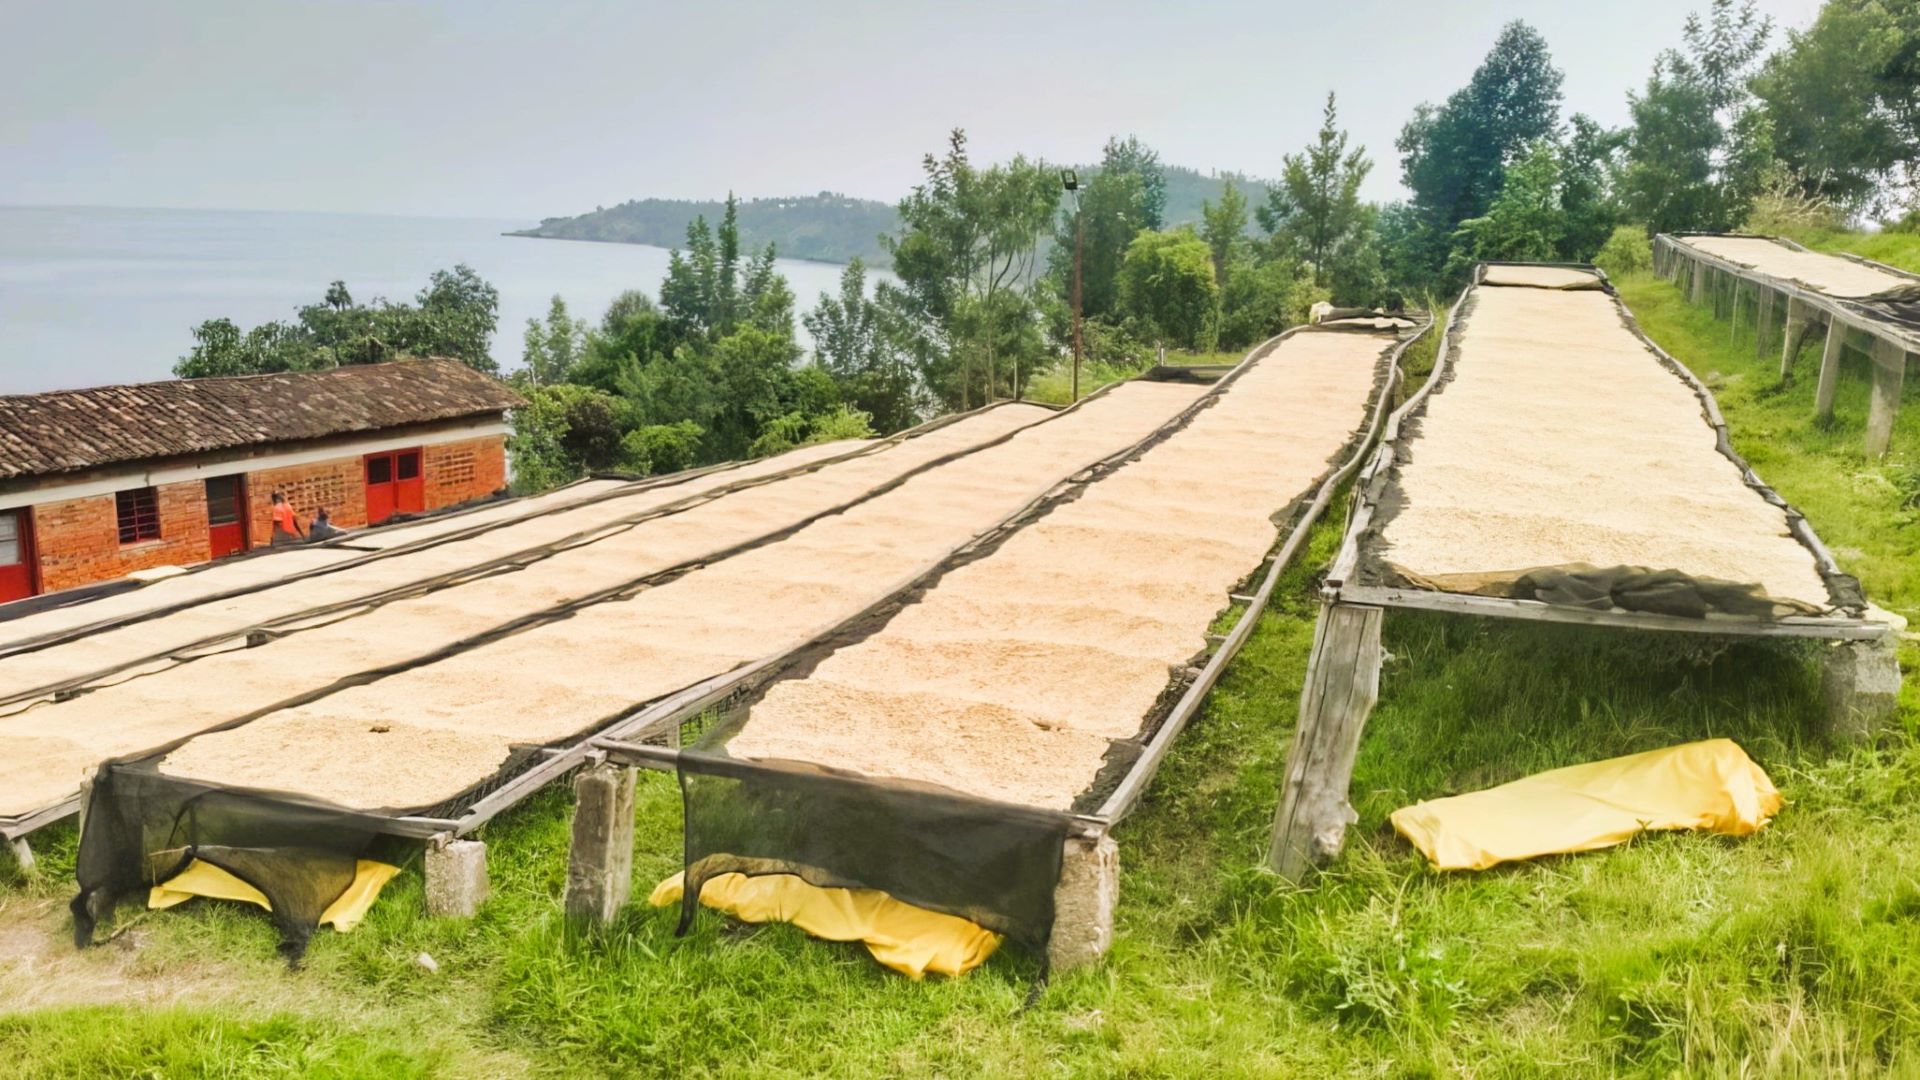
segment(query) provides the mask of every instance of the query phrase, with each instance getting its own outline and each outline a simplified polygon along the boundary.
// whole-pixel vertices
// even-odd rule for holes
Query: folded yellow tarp
[[[1403,807],[1390,815],[1394,827],[1441,869],[1484,869],[1503,862],[1596,849],[1622,843],[1642,831],[1693,829],[1743,837],[1764,828],[1783,803],[1766,773],[1729,739],[1714,739],[1545,772],[1487,790]]]
[[[878,890],[817,887],[792,874],[747,875],[729,872],[709,879],[701,889],[700,903],[746,922],[788,921],[815,936],[832,941],[861,941],[879,963],[918,981],[929,971],[952,976],[961,975],[985,962],[1000,944],[1001,936],[966,919],[905,904]],[[658,907],[680,903],[684,892],[683,874],[675,874],[654,888],[649,902]]]
[[[167,881],[150,889],[149,909],[165,909],[197,896],[252,903],[271,911],[267,897],[251,885],[218,866],[193,858],[184,870]],[[386,883],[398,873],[398,867],[370,860],[357,860],[355,878],[342,895],[329,905],[319,921],[321,925],[331,925],[339,932],[349,932],[360,923]]]

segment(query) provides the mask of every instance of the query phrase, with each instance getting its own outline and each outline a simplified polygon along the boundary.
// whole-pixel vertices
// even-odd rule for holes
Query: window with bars
[[[157,490],[151,487],[116,492],[116,504],[119,541],[123,545],[161,538]]]

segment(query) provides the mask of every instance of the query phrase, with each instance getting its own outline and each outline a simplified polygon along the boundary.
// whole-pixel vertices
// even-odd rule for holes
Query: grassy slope
[[[1835,751],[1812,734],[1818,693],[1804,655],[1788,648],[1726,646],[1394,614],[1385,630],[1392,659],[1355,775],[1359,819],[1346,858],[1311,891],[1294,890],[1257,871],[1311,632],[1313,572],[1337,543],[1338,522],[1323,525],[1256,634],[1121,835],[1125,879],[1117,945],[1107,966],[1058,980],[1032,1009],[1020,1010],[1034,967],[1009,951],[963,980],[914,984],[882,972],[855,947],[815,942],[787,927],[738,928],[706,916],[687,940],[672,939],[670,915],[636,907],[598,940],[569,936],[555,914],[566,844],[566,793],[549,791],[490,829],[497,899],[469,926],[424,920],[416,873],[405,874],[360,932],[317,937],[309,972],[284,977],[273,970],[271,930],[257,915],[203,902],[142,924],[155,970],[202,955],[238,956],[239,979],[317,987],[321,1003],[289,1008],[82,1009],[0,1019],[0,1058],[44,1075],[98,1075],[162,1054],[167,1073],[390,1075],[487,1073],[506,1055],[539,1072],[711,1075],[1396,1075],[1831,1074],[1894,1069],[1920,1059],[1920,758],[1904,734],[1883,751]],[[1386,827],[1385,814],[1403,802],[1502,781],[1528,771],[1711,735],[1733,735],[1768,768],[1791,802],[1772,829],[1748,841],[1666,834],[1607,851],[1464,877],[1431,873]],[[1660,282],[1642,278],[1622,288],[1652,334],[1717,386],[1741,448],[1769,480],[1802,506],[1884,605],[1920,614],[1919,510],[1904,508],[1890,469],[1857,457],[1859,400],[1843,399],[1839,431],[1814,430],[1805,382],[1777,393],[1772,367]],[[642,782],[637,891],[676,868],[678,798],[666,777]],[[1920,423],[1908,423],[1895,452],[1913,462]],[[436,978],[407,963],[424,949],[445,967]],[[1920,723],[1910,690],[1903,725]]]
[[[1914,272],[1920,272],[1920,233],[1864,233],[1817,230],[1794,233],[1792,238],[1815,250],[1850,253]]]

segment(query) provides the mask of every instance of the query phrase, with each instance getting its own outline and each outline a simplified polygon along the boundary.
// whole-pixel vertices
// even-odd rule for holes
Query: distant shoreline
[[[555,236],[541,233],[534,230],[509,230],[499,234],[506,237],[540,239],[571,242],[620,245],[652,248],[671,251],[678,249],[650,243],[607,238]],[[803,262],[818,265],[843,267],[849,265],[847,261],[783,254],[779,252],[776,245],[776,260],[781,261]],[[869,269],[890,270],[890,264],[877,266],[867,263]]]

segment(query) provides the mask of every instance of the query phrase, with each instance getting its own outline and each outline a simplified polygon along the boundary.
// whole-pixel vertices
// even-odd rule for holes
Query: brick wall
[[[426,509],[431,510],[487,496],[506,486],[504,435],[426,446],[423,451],[424,503]]]
[[[161,520],[161,538],[124,546],[119,544],[115,497],[110,494],[35,505],[33,517],[43,592],[119,578],[133,571],[161,565],[194,565],[210,556],[204,482],[198,479],[162,485],[158,489]],[[255,547],[271,543],[271,493],[277,489],[286,493],[303,527],[310,527],[318,509],[326,507],[335,526],[351,529],[367,526],[363,457],[355,456],[247,473],[249,539]],[[422,456],[424,506],[430,511],[487,496],[506,486],[504,436],[492,436],[423,447]]]
[[[34,507],[33,516],[42,590],[49,591],[118,578],[137,570],[163,565],[187,565],[205,561],[210,553],[203,482],[192,480],[158,486],[160,538],[122,546],[119,542],[115,495],[109,494],[42,504]]]
[[[326,508],[334,525],[340,528],[357,528],[366,526],[366,505],[362,457],[355,456],[308,464],[256,471],[248,474],[247,483],[251,525],[249,535],[253,546],[266,546],[271,540],[271,495],[276,489],[285,493],[303,528],[309,528],[319,508]]]

